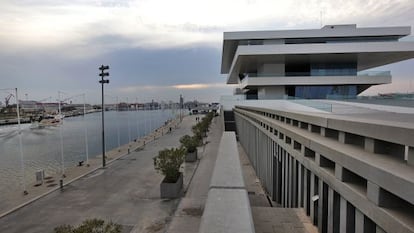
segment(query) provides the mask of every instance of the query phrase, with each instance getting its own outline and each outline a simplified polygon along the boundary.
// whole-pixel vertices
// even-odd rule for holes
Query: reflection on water
[[[63,125],[56,127],[48,127],[41,129],[30,129],[30,124],[22,124],[22,135],[24,162],[26,168],[25,179],[31,183],[35,181],[35,170],[44,169],[46,174],[50,174],[60,172],[61,166],[61,139],[60,134],[62,136],[64,160],[65,167],[74,166],[79,161],[86,160],[85,126],[87,130],[87,135],[89,158],[93,158],[102,153],[101,145],[101,112],[70,118],[65,118]],[[141,111],[119,112],[113,111],[105,112],[105,142],[107,151],[124,144],[130,141],[145,135],[164,124],[168,120],[173,118],[174,114],[171,110],[154,110],[152,111]],[[21,167],[18,134],[18,129],[17,125],[0,127],[0,193],[15,191],[21,189],[22,171]]]

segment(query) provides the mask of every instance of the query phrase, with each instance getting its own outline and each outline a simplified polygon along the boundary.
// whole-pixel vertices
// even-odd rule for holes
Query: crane
[[[5,99],[5,104],[7,108],[9,105],[9,101],[11,97],[15,97],[14,96],[13,94],[9,94]]]

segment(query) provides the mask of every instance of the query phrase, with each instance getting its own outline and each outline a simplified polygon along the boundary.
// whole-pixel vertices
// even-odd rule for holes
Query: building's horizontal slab
[[[262,64],[285,64],[287,60],[296,63],[315,62],[319,63],[340,62],[344,63],[351,62],[357,62],[357,70],[359,71],[396,62],[406,60],[414,57],[414,42],[367,42],[363,43],[343,43],[321,44],[301,44],[259,45],[239,46],[235,55],[229,71],[227,84],[238,84],[238,75],[253,70],[257,70],[258,66]]]
[[[293,30],[256,31],[224,32],[222,61],[221,68],[221,73],[228,73],[237,48],[241,41],[269,40],[288,39],[301,39],[322,38],[328,40],[328,38],[356,38],[360,39],[364,38],[368,39],[377,38],[393,38],[397,40],[402,37],[409,35],[411,30],[410,27],[387,27],[365,28],[357,28],[356,25],[328,25],[321,29]]]

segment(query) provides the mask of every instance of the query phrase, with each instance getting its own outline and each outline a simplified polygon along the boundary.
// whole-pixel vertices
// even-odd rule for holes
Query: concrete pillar
[[[282,196],[282,207],[286,207],[286,184],[285,180],[286,176],[286,170],[285,161],[286,163],[285,155],[285,151],[282,147],[282,187],[282,192],[281,190]]]
[[[321,131],[320,132],[321,136],[325,136],[325,128],[323,127],[321,127]]]
[[[308,131],[310,131],[311,133],[312,129],[312,124],[308,124]]]
[[[312,222],[313,222],[315,218],[314,213],[314,204],[312,198],[314,196],[315,190],[315,184],[314,182],[315,178],[314,179],[315,175],[312,173],[311,172],[310,187],[310,191],[309,189],[310,193],[309,192],[310,200],[310,215]]]
[[[347,223],[347,202],[341,195],[340,200],[340,223],[339,232],[342,233],[347,233],[346,229]]]
[[[298,178],[297,163],[298,163],[296,159],[293,158],[293,165],[292,163],[293,171],[293,185],[292,194],[293,198],[292,203],[292,207],[297,208],[298,206],[298,189],[297,191],[298,185]]]
[[[303,204],[303,193],[302,195],[303,190],[302,188],[303,182],[302,165],[298,160],[298,172],[297,170],[298,183],[297,188],[298,186],[297,199],[297,207],[304,207]]]
[[[307,198],[309,195],[309,191],[310,187],[308,187],[307,178],[308,173],[306,168],[304,168],[303,171],[303,178],[304,176],[303,183],[304,181],[303,190],[304,188],[303,193],[302,199],[303,197],[303,206],[308,214],[309,212],[310,214],[310,209],[307,208]]]
[[[319,232],[322,232],[323,224],[323,202],[326,197],[324,196],[323,187],[324,183],[322,179],[319,179],[319,183],[318,187],[319,189],[318,210],[318,228]]]
[[[315,153],[315,163],[319,166],[321,166],[320,159],[321,161],[321,155],[319,153]]]
[[[363,213],[362,213],[357,209],[355,209],[355,233],[364,233],[364,217]]]
[[[288,196],[289,194],[289,207],[292,207],[293,205],[293,178],[294,180],[293,173],[293,159],[291,155],[289,155],[289,175],[288,179],[289,189]]]
[[[379,206],[381,206],[380,193],[381,192],[380,187],[376,184],[368,180],[367,183],[367,197],[370,201]]]
[[[328,212],[327,229],[327,233],[333,233],[333,227],[334,229],[333,222],[333,217],[334,199],[334,190],[329,187],[328,188]]]
[[[339,133],[338,136],[338,141],[345,144],[345,132],[341,131],[337,132]]]
[[[365,137],[364,149],[369,152],[374,153],[374,149],[375,143],[373,138],[371,138]]]
[[[343,167],[337,163],[335,163],[335,176],[338,180],[343,181]]]
[[[414,166],[414,147],[410,146],[408,146],[408,152],[407,161],[408,165]]]

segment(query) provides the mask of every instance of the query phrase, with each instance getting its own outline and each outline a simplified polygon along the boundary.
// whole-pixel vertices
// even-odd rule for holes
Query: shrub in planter
[[[186,135],[182,137],[181,136],[180,141],[183,147],[185,147],[187,152],[185,157],[185,161],[188,162],[195,162],[197,159],[197,146],[201,145],[199,139],[195,136],[192,137],[188,135]]]
[[[122,231],[122,226],[111,222],[107,223],[106,224],[104,220],[98,219],[90,219],[83,221],[81,225],[74,227],[70,225],[62,225],[54,229],[54,233],[88,233],[92,232],[99,233],[121,233]]]
[[[191,153],[197,150],[197,145],[198,147],[199,143],[196,137],[192,137],[188,135],[186,135],[180,138],[180,142],[186,149],[188,153]]]
[[[181,165],[184,161],[184,156],[186,151],[185,148],[180,147],[182,148],[176,148],[166,149],[159,151],[159,155],[158,156],[153,158],[154,165],[155,169],[156,170],[165,176],[165,182],[169,183],[173,183],[177,181],[180,175],[180,174],[179,170]]]
[[[163,149],[165,150],[160,151],[157,157],[153,158],[154,166],[157,171],[162,173],[165,177],[161,184],[160,183],[161,198],[174,198],[179,197],[183,184],[183,177],[180,171],[180,167],[184,160],[184,156],[186,152],[186,148],[180,147],[182,148]]]

